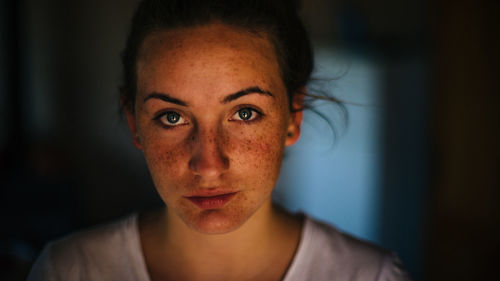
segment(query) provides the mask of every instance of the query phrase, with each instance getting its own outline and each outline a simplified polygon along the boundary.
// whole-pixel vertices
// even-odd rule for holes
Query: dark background
[[[493,280],[499,252],[500,223],[499,192],[500,142],[498,108],[500,104],[497,68],[500,64],[497,19],[500,10],[498,2],[463,0],[452,1],[340,0],[304,0],[304,18],[314,41],[373,56],[383,71],[381,81],[385,113],[383,133],[384,147],[382,205],[381,237],[383,246],[398,252],[415,280]],[[1,202],[0,280],[23,280],[42,246],[50,239],[136,211],[160,205],[140,153],[134,150],[118,111],[117,100],[121,66],[119,59],[135,0],[79,1],[37,0],[3,1],[0,8],[0,186]],[[423,246],[416,251],[413,243]]]

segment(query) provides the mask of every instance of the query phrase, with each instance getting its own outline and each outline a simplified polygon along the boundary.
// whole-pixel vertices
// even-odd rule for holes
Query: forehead
[[[196,49],[211,48],[218,47],[221,49],[257,53],[271,60],[275,60],[275,56],[273,47],[267,35],[263,32],[251,32],[242,28],[227,25],[220,23],[212,23],[200,26],[184,27],[169,30],[152,32],[144,40],[141,46],[139,54],[139,60],[143,59],[147,59],[156,54],[164,52],[179,53],[195,48]]]
[[[140,49],[137,66],[137,78],[138,93],[157,91],[159,87],[192,87],[201,82],[206,87],[207,83],[216,86],[238,87],[238,84],[251,83],[272,88],[284,88],[281,77],[274,47],[265,34],[257,34],[222,24],[211,24],[209,25],[154,32],[146,37]],[[171,89],[177,91],[183,89]]]

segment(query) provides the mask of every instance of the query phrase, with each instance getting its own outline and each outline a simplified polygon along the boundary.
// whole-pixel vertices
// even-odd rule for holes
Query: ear
[[[303,116],[303,106],[304,98],[306,91],[305,86],[300,89],[294,94],[292,104],[292,112],[290,113],[290,117],[288,126],[286,139],[285,146],[290,146],[296,143],[300,136],[300,130],[302,122]]]
[[[125,114],[126,119],[128,127],[131,133],[133,143],[137,148],[141,150],[143,148],[142,147],[139,136],[137,131],[135,115],[134,108],[132,105],[129,105],[122,103],[122,107]]]

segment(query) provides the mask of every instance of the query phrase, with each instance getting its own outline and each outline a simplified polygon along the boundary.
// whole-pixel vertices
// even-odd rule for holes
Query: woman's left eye
[[[250,108],[242,108],[235,112],[231,118],[231,120],[244,121],[250,121],[255,120],[255,119],[260,117],[261,113],[260,113],[254,109]]]

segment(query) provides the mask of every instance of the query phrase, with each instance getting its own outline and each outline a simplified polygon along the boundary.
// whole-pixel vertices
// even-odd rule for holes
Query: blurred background
[[[316,108],[333,122],[333,130],[317,114],[306,113],[302,137],[298,144],[288,150],[274,196],[276,201],[293,211],[304,212],[364,239],[372,241],[397,252],[414,280],[493,280],[498,259],[500,230],[499,188],[500,144],[498,109],[500,104],[497,68],[500,64],[497,22],[499,2],[464,0],[449,1],[385,0],[308,0],[303,3],[302,14],[313,40],[316,56],[315,82],[308,87],[312,91],[326,91],[345,101],[349,118],[336,106],[319,103]],[[120,57],[130,20],[138,0],[74,0],[2,0],[0,10],[0,215],[2,221],[0,245],[0,280],[24,280],[31,265],[46,242],[77,230],[112,220],[131,213],[156,207],[162,204],[153,187],[141,153],[134,148],[118,109],[118,86],[121,81]]]

